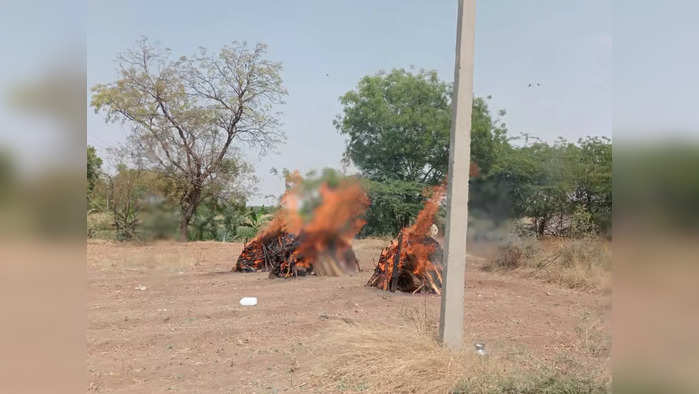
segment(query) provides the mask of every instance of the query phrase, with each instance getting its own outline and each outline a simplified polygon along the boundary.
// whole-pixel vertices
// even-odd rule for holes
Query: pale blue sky
[[[158,1],[106,1],[90,3],[87,15],[87,87],[116,78],[113,60],[118,52],[130,47],[142,34],[158,41],[178,54],[191,54],[198,45],[214,50],[233,40],[269,44],[269,57],[284,64],[283,78],[289,93],[287,104],[281,107],[287,143],[279,147],[279,154],[260,158],[250,153],[261,182],[257,203],[264,194],[278,194],[282,188],[281,180],[269,174],[270,167],[309,170],[328,166],[339,168],[344,141],[331,124],[341,109],[337,98],[354,87],[362,76],[397,67],[435,69],[443,80],[452,81],[456,24],[456,0],[422,1],[413,0],[351,1],[300,0],[296,1],[208,1],[186,2]],[[512,134],[526,132],[551,141],[560,136],[573,140],[586,135],[612,135],[612,6],[609,1],[597,0],[575,1],[477,1],[474,91],[479,96],[492,95],[491,109],[507,109],[506,121]],[[104,125],[103,116],[89,111],[87,142],[100,150],[124,140],[129,130],[123,125]],[[529,88],[529,82],[540,82],[542,86]]]
[[[687,0],[652,1],[648,0],[614,0],[613,5],[613,34],[614,40],[613,63],[613,126],[615,139],[634,140],[647,138],[665,140],[673,137],[690,138],[695,141],[699,140],[699,111],[697,107],[699,86],[699,1]]]

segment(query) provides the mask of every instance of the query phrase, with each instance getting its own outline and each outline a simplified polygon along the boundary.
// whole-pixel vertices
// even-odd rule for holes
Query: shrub
[[[482,268],[487,271],[505,271],[520,270],[551,283],[556,283],[571,288],[587,289],[596,288],[607,289],[610,284],[611,256],[608,242],[594,237],[587,237],[579,239],[567,239],[542,241],[530,238],[513,236],[499,245],[495,254]]]
[[[91,239],[115,239],[112,215],[108,212],[94,212],[87,215],[87,236]]]
[[[510,270],[519,268],[525,265],[528,259],[530,259],[537,254],[537,245],[535,240],[528,238],[524,238],[516,236],[512,236],[498,247],[497,253],[490,263],[485,266],[486,269],[491,270],[495,269]]]
[[[591,234],[595,234],[599,232],[598,226],[595,223],[593,215],[582,206],[578,206],[572,215],[570,229],[570,235],[577,238],[587,236]]]

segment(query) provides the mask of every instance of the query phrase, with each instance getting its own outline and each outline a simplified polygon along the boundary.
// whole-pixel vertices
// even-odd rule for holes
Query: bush
[[[488,270],[497,269],[510,270],[519,268],[525,265],[529,259],[530,259],[538,253],[536,240],[528,238],[524,238],[516,236],[513,236],[499,246],[495,257],[492,259],[491,264],[485,265]]]
[[[381,182],[369,180],[364,180],[363,184],[371,202],[365,217],[367,223],[360,232],[360,236],[381,236],[385,235],[394,236],[403,228],[409,225],[411,220],[415,218],[423,206],[425,199],[423,193],[427,185],[421,183],[393,180],[389,180]]]
[[[170,209],[166,207],[155,205],[146,210],[140,215],[139,238],[146,240],[150,240],[171,239],[177,236],[178,229],[180,219],[178,210]]]
[[[91,239],[115,239],[115,234],[113,224],[113,220],[111,214],[107,212],[94,212],[87,215],[87,236]]]
[[[244,240],[242,241],[253,239],[256,235],[258,231],[255,228],[246,226],[239,226],[235,235],[235,238],[239,240]]]
[[[611,254],[608,242],[596,237],[587,237],[578,239],[538,240],[532,238],[512,236],[506,241],[499,245],[495,254],[482,268],[487,271],[504,271],[521,270],[547,282],[556,283],[571,288],[586,289],[599,288],[606,289],[610,286],[611,274]]]
[[[599,232],[599,229],[595,222],[592,214],[581,206],[578,206],[574,212],[571,219],[570,231],[570,235],[576,238],[583,237],[591,234],[595,234]]]

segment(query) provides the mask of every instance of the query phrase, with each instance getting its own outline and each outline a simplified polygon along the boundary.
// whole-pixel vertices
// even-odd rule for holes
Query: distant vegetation
[[[119,226],[120,216],[125,214],[123,226],[117,232],[128,232],[135,226],[137,205],[132,203],[131,198],[157,197],[142,188],[138,174],[144,171],[152,180],[167,183],[168,197],[177,202],[171,207],[178,210],[179,233],[181,240],[191,239],[192,235],[202,234],[215,215],[220,199],[208,199],[209,218],[203,223],[197,223],[195,217],[201,213],[200,206],[212,193],[230,196],[230,189],[239,185],[240,175],[249,170],[234,146],[241,143],[262,151],[271,148],[283,138],[278,115],[272,108],[286,95],[280,75],[281,64],[266,59],[266,45],[260,44],[251,49],[244,43],[235,42],[222,48],[217,54],[210,54],[203,48],[190,57],[172,57],[169,50],[152,44],[144,37],[135,47],[119,55],[116,60],[120,77],[114,82],[92,86],[91,104],[95,111],[104,113],[106,121],[123,123],[132,129],[126,144],[121,150],[120,163],[130,168],[118,171],[121,179],[110,189],[120,207],[112,210]]]
[[[233,144],[237,140],[265,149],[279,142],[278,121],[267,105],[285,95],[278,72],[280,65],[263,60],[264,45],[250,51],[243,46],[225,47],[218,61],[203,52],[190,59],[169,60],[166,53],[142,41],[135,51],[120,57],[122,78],[112,84],[95,86],[92,103],[96,110],[105,110],[109,120],[123,120],[134,127],[129,144],[114,151],[119,165],[111,175],[101,169],[102,161],[91,146],[87,150],[88,235],[128,240],[181,237],[191,240],[242,240],[251,238],[268,220],[275,207],[250,207],[245,203],[256,183],[251,165],[243,161]],[[492,227],[515,223],[537,237],[549,235],[580,237],[592,234],[610,235],[612,199],[612,143],[605,137],[585,137],[573,143],[562,139],[550,144],[529,135],[511,136],[503,119],[505,110],[492,114],[486,97],[475,97],[473,103],[472,126],[472,175],[470,179],[470,219],[476,222],[487,220]],[[346,139],[345,161],[355,166],[372,203],[365,217],[367,223],[359,236],[394,235],[413,220],[423,204],[425,188],[444,181],[447,173],[451,109],[451,85],[439,80],[435,72],[410,72],[400,69],[364,77],[355,89],[340,97],[343,108],[333,124]],[[318,174],[308,174],[306,185],[337,182],[343,175],[329,168]],[[211,101],[214,106],[183,102],[189,90]],[[154,74],[148,63],[135,63],[133,55],[145,53],[148,60],[161,65],[160,74]],[[242,81],[222,92],[223,84],[229,79]],[[249,77],[259,85],[249,85],[246,92],[244,79]],[[215,67],[221,60],[231,67]],[[181,86],[182,92],[164,86]],[[250,71],[252,62],[261,67]],[[226,76],[215,74],[228,69]],[[204,86],[207,77],[213,84]],[[443,212],[438,224],[443,226]]]
[[[516,218],[529,218],[532,231],[541,236],[551,233],[568,236],[587,234],[610,234],[612,199],[612,144],[607,137],[587,137],[572,143],[561,138],[551,145],[524,134],[517,144],[512,143],[518,139],[508,136],[506,125],[502,119],[506,112],[500,109],[494,117],[488,106],[488,98],[476,97],[473,102],[471,159],[477,167],[477,174],[470,179],[470,213],[473,218],[486,218],[498,224]],[[446,179],[451,116],[450,85],[438,79],[435,72],[410,73],[404,70],[394,70],[389,73],[381,73],[363,78],[355,89],[340,98],[345,109],[335,122],[338,131],[348,139],[344,158],[356,165],[365,179],[372,202],[363,235],[395,234],[415,216],[423,202],[422,190]]]

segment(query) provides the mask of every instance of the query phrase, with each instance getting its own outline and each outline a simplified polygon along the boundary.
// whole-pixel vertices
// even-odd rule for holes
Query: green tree
[[[90,207],[93,197],[95,187],[101,175],[101,171],[102,159],[98,156],[94,147],[89,145],[87,148],[87,195],[88,207]]]
[[[333,122],[338,131],[347,138],[345,158],[357,166],[365,177],[379,181],[391,179],[429,184],[439,183],[445,178],[448,165],[451,116],[451,85],[438,79],[436,72],[422,71],[414,74],[402,69],[397,69],[387,73],[380,73],[362,78],[357,87],[340,98],[344,112]],[[485,98],[476,98],[473,103],[472,120],[472,159],[482,171],[488,171],[507,142],[505,124],[491,117]]]
[[[217,54],[209,54],[203,47],[194,56],[171,59],[169,51],[152,45],[144,38],[134,48],[117,57],[119,79],[113,82],[94,86],[91,104],[96,112],[105,111],[107,122],[123,121],[131,126],[129,150],[148,168],[157,170],[176,180],[180,215],[179,235],[184,241],[188,236],[188,227],[202,200],[205,190],[224,170],[224,161],[235,158],[234,143],[241,142],[264,151],[273,146],[282,139],[278,114],[273,110],[286,93],[280,76],[281,64],[265,59],[266,47],[260,43],[253,49],[237,42],[225,47]]]
[[[125,164],[118,164],[117,173],[109,179],[110,207],[117,239],[123,241],[134,239],[137,235],[137,229],[139,222],[139,215],[143,208],[143,197],[146,192],[148,184],[145,180],[143,171],[139,169],[129,169]]]
[[[427,186],[437,184],[445,179],[448,168],[451,116],[451,85],[438,79],[436,71],[412,73],[402,69],[397,69],[387,73],[382,72],[362,78],[357,87],[340,98],[344,110],[333,123],[341,135],[346,136],[345,160],[354,164],[368,180],[365,185],[372,203],[367,214],[367,224],[361,234],[394,234],[409,223],[421,208],[424,200],[422,193]],[[472,121],[472,161],[478,168],[479,178],[487,176],[502,154],[509,148],[505,124],[491,115],[486,98],[475,98],[473,102]],[[497,116],[504,117],[505,111],[499,111]]]
[[[611,223],[611,143],[607,138],[589,137],[581,140],[576,144],[560,139],[552,145],[542,142],[520,147],[511,147],[502,153],[487,178],[480,179],[476,186],[482,190],[474,195],[485,200],[470,201],[481,207],[488,207],[487,212],[507,213],[501,217],[530,217],[534,221],[536,233],[541,237],[553,219],[557,218],[558,233],[568,233],[573,230],[561,227],[565,219],[570,218],[576,223],[574,231],[578,233],[582,227],[589,231],[605,231]],[[496,205],[507,209],[493,209]]]
[[[450,115],[450,92],[449,85],[439,80],[435,72],[412,74],[404,70],[394,70],[389,74],[382,73],[362,78],[356,90],[350,91],[339,99],[344,107],[343,112],[334,122],[339,132],[348,137],[345,157],[357,166],[365,176],[375,180],[393,179],[432,183],[442,181],[447,167]]]
[[[607,233],[611,230],[612,214],[612,147],[611,140],[606,137],[586,137],[578,141],[579,148],[573,163],[575,164],[573,176],[576,183],[573,198],[577,204],[581,204],[589,215],[596,228],[603,233]]]
[[[422,208],[424,200],[423,192],[425,187],[420,183],[397,180],[375,181],[366,179],[364,185],[371,203],[366,214],[367,222],[360,234],[365,235],[397,235],[402,228],[406,227]]]
[[[240,225],[238,226],[236,236],[237,238],[246,240],[254,238],[272,218],[273,214],[266,212],[265,208],[251,207],[246,209]]]
[[[14,161],[12,155],[7,151],[0,149],[0,202],[4,202],[5,199],[8,198],[11,193],[14,192],[15,174]]]

